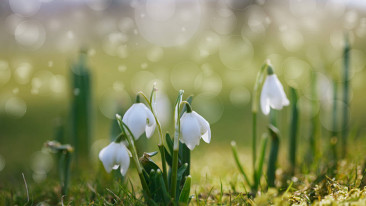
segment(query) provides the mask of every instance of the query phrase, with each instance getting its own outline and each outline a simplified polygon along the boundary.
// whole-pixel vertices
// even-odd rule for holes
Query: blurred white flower
[[[153,135],[154,131],[155,131],[156,123],[155,119],[151,111],[147,107],[145,104],[141,103],[135,103],[129,108],[123,117],[123,121],[131,131],[134,136],[136,140],[145,132],[146,132],[146,137],[149,138]]]
[[[186,144],[189,149],[193,150],[195,146],[199,144],[201,137],[206,143],[210,143],[211,137],[211,132],[209,123],[201,116],[197,113],[193,111],[191,112],[185,112],[182,116],[180,120],[180,130],[181,136],[180,141],[185,144]]]
[[[283,108],[283,106],[285,106],[289,105],[289,101],[287,98],[282,85],[275,74],[271,73],[273,74],[268,74],[268,75],[264,83],[261,94],[260,101],[262,112],[266,115],[268,115],[270,111],[270,107],[271,108],[279,110]]]
[[[101,150],[99,154],[99,158],[102,162],[104,166],[106,171],[109,173],[114,169],[118,169],[118,167],[120,167],[120,171],[123,176],[125,175],[129,167],[130,161],[129,153],[127,148],[126,147],[122,142],[116,143],[117,142],[113,142]]]

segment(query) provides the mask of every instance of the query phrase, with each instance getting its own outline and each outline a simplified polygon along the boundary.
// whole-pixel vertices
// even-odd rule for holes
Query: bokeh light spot
[[[195,97],[193,103],[193,110],[194,110],[202,116],[211,124],[213,124],[220,120],[224,111],[224,108],[220,100],[216,97],[210,94],[206,94],[202,93]]]
[[[172,84],[174,88],[178,91],[181,89],[191,92],[193,91],[195,83],[195,79],[200,72],[201,71],[199,67],[193,62],[182,62],[178,64],[171,70],[170,79]]]
[[[243,69],[246,65],[247,64],[251,62],[254,54],[254,50],[252,45],[250,41],[244,37],[242,38],[239,36],[233,36],[226,39],[221,46],[219,52],[220,58],[223,64],[229,68],[234,69]]]
[[[3,60],[0,60],[0,85],[2,85],[6,84],[9,80],[11,76],[11,72],[9,66],[7,62]]]
[[[45,41],[46,34],[45,30],[42,25],[34,21],[24,21],[17,26],[15,30],[15,38],[18,44],[24,47],[25,48],[34,50],[40,48],[43,44]]]
[[[14,97],[10,97],[6,102],[5,105],[5,111],[7,115],[15,119],[18,119],[24,116],[26,112],[27,108],[25,101],[18,97]]]
[[[248,104],[250,101],[250,96],[251,98],[250,91],[245,87],[234,87],[230,92],[229,97],[230,101],[234,106],[241,107],[248,105]]]

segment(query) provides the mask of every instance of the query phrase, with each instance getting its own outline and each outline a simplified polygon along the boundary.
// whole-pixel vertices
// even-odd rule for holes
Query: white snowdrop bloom
[[[186,111],[182,116],[180,120],[180,141],[185,144],[186,144],[189,149],[193,150],[197,144],[198,146],[201,138],[207,143],[210,143],[211,137],[211,132],[209,123],[201,116],[197,113],[194,111],[190,112]]]
[[[106,171],[109,173],[114,169],[118,169],[118,167],[120,167],[120,171],[123,176],[125,175],[129,167],[130,161],[129,153],[127,148],[126,147],[122,142],[116,143],[117,142],[113,142],[101,150],[99,154],[99,158],[102,162]]]
[[[282,85],[275,74],[271,73],[272,74],[268,74],[267,78],[265,80],[262,90],[260,98],[260,102],[262,111],[265,115],[268,115],[270,111],[270,107],[271,108],[279,110],[283,108],[283,106],[287,106],[289,105],[289,101],[287,98]]]
[[[145,132],[148,139],[149,138],[153,135],[156,125],[156,122],[154,116],[151,111],[147,108],[145,104],[141,103],[135,103],[129,108],[123,117],[123,121],[131,131],[134,136],[136,140]]]

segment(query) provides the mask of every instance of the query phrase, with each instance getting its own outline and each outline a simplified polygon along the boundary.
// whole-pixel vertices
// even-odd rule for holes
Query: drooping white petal
[[[130,164],[130,159],[129,155],[128,150],[124,144],[122,143],[120,143],[121,147],[117,152],[116,157],[116,162],[120,167],[120,171],[123,176],[126,174]]]
[[[180,121],[180,130],[181,136],[180,141],[185,144],[191,150],[193,150],[196,145],[199,145],[200,140],[201,136],[201,129],[198,121],[196,117],[193,113],[184,113],[181,118]]]
[[[150,110],[142,103],[137,103],[135,104],[134,104],[128,109],[123,118],[123,121],[128,127],[130,129],[136,140],[147,130],[147,121],[148,117],[150,122],[150,120],[152,121],[150,127],[154,125],[155,119],[150,117],[153,116]],[[149,128],[149,134],[146,134],[151,136],[154,130],[151,128]]]
[[[270,111],[270,107],[274,109],[278,109],[279,110],[283,108],[283,106],[285,106],[289,105],[289,101],[287,98],[282,85],[275,74],[271,74],[273,75],[268,75],[264,83],[261,95],[261,99],[260,100],[262,112],[266,115],[268,115]]]
[[[268,93],[268,84],[267,80],[266,80],[263,86],[260,98],[260,103],[262,111],[265,115],[268,115],[270,111],[270,107]]]
[[[277,86],[279,94],[280,98],[281,97],[283,107],[284,106],[288,106],[290,102],[289,101],[284,91],[283,86],[277,77],[276,75],[275,78],[275,82]]]
[[[192,112],[196,119],[197,119],[200,126],[200,130],[202,139],[207,143],[210,143],[211,139],[211,133],[210,126],[207,120],[206,120],[200,115],[194,111]]]
[[[146,134],[146,137],[149,138],[153,135],[154,132],[156,127],[156,123],[155,118],[151,111],[146,107],[145,106],[146,118],[146,126],[145,130]]]
[[[109,173],[114,169],[118,169],[116,168],[120,167],[121,173],[123,175],[125,175],[128,169],[130,162],[128,151],[126,147],[122,142],[118,143],[113,142],[101,150],[99,154],[99,158],[102,162],[107,172]]]

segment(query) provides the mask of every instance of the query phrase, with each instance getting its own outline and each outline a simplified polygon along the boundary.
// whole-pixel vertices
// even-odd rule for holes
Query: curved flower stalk
[[[260,102],[262,111],[265,115],[269,114],[271,108],[275,109],[280,110],[285,106],[289,106],[289,101],[287,98],[282,85],[275,74],[273,73],[273,69],[269,64],[267,68],[267,73],[268,75],[265,80],[262,90],[260,98]]]
[[[113,141],[107,146],[101,150],[99,154],[99,158],[102,162],[106,171],[109,173],[114,169],[115,170],[119,168],[122,175],[125,176],[129,167],[130,163],[130,158],[128,150],[124,144],[123,142],[117,142]]]
[[[197,144],[198,146],[201,136],[208,144],[211,140],[211,132],[209,123],[201,116],[192,110],[191,105],[186,101],[182,101],[183,91],[184,90],[180,90],[177,100],[175,110],[175,130],[173,152],[173,160],[171,180],[172,185],[171,188],[171,197],[176,198],[177,173],[178,165],[179,140],[186,145],[190,150],[194,149]],[[179,118],[179,115],[182,110],[183,103],[184,105],[185,103],[187,111]]]
[[[140,163],[138,157],[136,149],[134,142],[135,138],[133,133],[126,123],[124,123],[121,116],[117,114],[116,113],[116,118],[119,126],[122,132],[122,134],[126,135],[126,139],[128,143],[131,153],[130,153],[132,158],[134,162],[140,178],[141,184],[146,195],[150,198],[151,196],[150,191],[146,182],[145,178],[143,174],[143,168]],[[118,139],[122,137],[120,135],[117,139],[118,142]]]
[[[129,108],[123,117],[123,121],[131,131],[136,141],[145,131],[147,139],[148,138],[150,138],[153,134],[155,130],[156,124],[155,118],[153,114],[150,110],[145,104],[141,103],[135,103]]]
[[[266,147],[268,139],[267,136],[263,136],[262,141],[260,154],[258,163],[257,160],[257,115],[259,99],[260,96],[260,103],[262,111],[265,115],[269,114],[271,108],[276,109],[281,109],[285,106],[289,105],[289,101],[287,98],[282,86],[277,77],[273,72],[273,69],[268,59],[267,61],[260,69],[257,76],[253,91],[252,108],[252,153],[253,183],[251,183],[242,166],[240,163],[237,152],[235,143],[232,143],[232,151],[237,165],[240,171],[243,175],[247,183],[251,188],[253,195],[257,193],[260,183],[264,161],[264,157],[266,152]],[[265,80],[265,72],[267,69],[267,76]],[[262,93],[259,92],[262,86]]]
[[[131,157],[137,169],[145,197],[147,202],[154,202],[159,205],[163,205],[178,204],[178,202],[185,203],[189,202],[190,196],[189,197],[191,181],[189,174],[185,175],[187,170],[189,171],[190,157],[183,153],[194,149],[196,145],[198,145],[201,138],[203,138],[205,142],[209,143],[211,139],[211,132],[209,123],[201,116],[192,110],[190,104],[192,97],[188,97],[187,101],[182,101],[183,90],[179,91],[178,97],[175,106],[175,123],[174,142],[167,132],[166,141],[167,149],[163,144],[163,138],[161,126],[156,114],[156,89],[155,84],[149,99],[141,92],[138,93],[136,102],[126,113],[123,118],[116,113],[117,122],[121,130],[120,136],[113,142],[101,151],[99,156],[107,172],[109,172],[120,167],[122,175],[126,174],[130,161],[129,157]],[[146,131],[146,137],[151,137],[156,128],[157,127],[160,139],[158,146],[161,154],[162,162],[162,169],[149,158],[158,152],[144,153],[143,157],[139,159],[135,145],[135,140]],[[122,135],[128,141],[128,149],[121,143]],[[146,104],[139,103],[139,97],[144,97]],[[180,146],[184,146],[182,150],[183,154],[179,156]],[[172,168],[168,171],[166,167],[166,162]],[[168,181],[168,174],[170,175],[171,181]]]
[[[156,83],[154,83],[153,88],[151,92],[150,98],[149,100],[143,92],[139,92],[138,95],[141,95],[145,100],[148,104],[149,107],[152,115],[154,119],[155,123],[154,130],[157,125],[157,128],[159,136],[159,142],[158,147],[161,155],[162,165],[162,169],[164,182],[166,186],[167,191],[168,189],[168,177],[167,173],[168,173],[166,166],[166,162],[165,151],[164,147],[163,140],[164,139],[162,130],[161,125],[158,118],[156,113],[157,109],[156,90],[157,92]]]
[[[192,150],[199,144],[201,137],[206,143],[210,143],[211,139],[211,132],[209,123],[200,115],[194,111],[192,111],[191,107],[187,101],[187,110],[183,115],[180,120],[180,132],[181,136],[180,141],[185,144],[186,144],[189,149]]]

